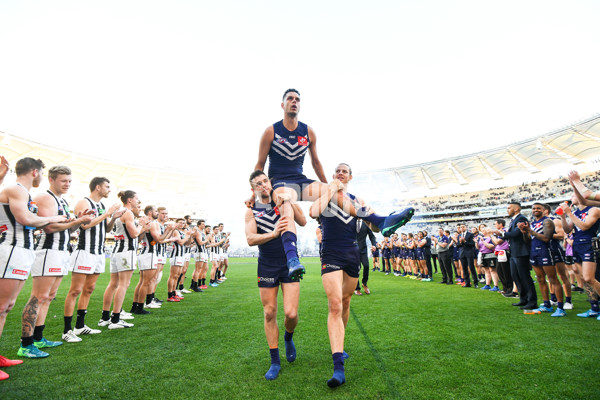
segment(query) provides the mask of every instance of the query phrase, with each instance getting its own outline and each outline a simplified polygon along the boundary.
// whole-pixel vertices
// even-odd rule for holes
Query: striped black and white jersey
[[[18,247],[22,247],[28,249],[33,250],[34,246],[33,229],[22,225],[17,222],[11,211],[8,203],[0,203],[0,244]],[[28,209],[32,212],[37,212],[37,207],[29,194]]]
[[[88,229],[80,228],[77,250],[84,250],[92,254],[104,254],[105,252],[104,243],[106,235],[106,226],[107,224],[106,219],[98,224]],[[106,211],[104,204],[101,202],[96,203],[96,202],[87,197],[83,197],[89,204],[91,209],[96,212],[96,216],[103,215]]]
[[[157,254],[157,249],[160,244],[157,244],[152,236],[150,232],[146,232],[139,241],[140,249],[139,254],[150,254],[152,253]]]
[[[166,251],[167,243],[156,243],[156,254],[159,256],[164,256],[166,255]],[[161,237],[162,237],[165,231],[165,225],[159,222],[159,232]]]
[[[132,237],[128,231],[125,223],[122,222],[121,217],[115,221],[114,228],[114,233],[115,245],[113,250],[113,254],[118,253],[129,251],[136,251],[138,244],[138,237]]]
[[[173,242],[173,248],[171,252],[171,258],[176,257],[182,257],[184,254],[184,245],[180,245],[177,241]],[[185,239],[185,233],[181,231],[177,230],[175,231],[179,234],[181,239]]]
[[[47,233],[42,230],[41,237],[35,249],[50,249],[54,250],[67,251],[70,238],[70,231],[68,229],[59,232]],[[65,199],[59,198],[52,192],[50,190],[46,191],[53,197],[56,202],[59,216],[65,215],[69,218],[69,206]]]

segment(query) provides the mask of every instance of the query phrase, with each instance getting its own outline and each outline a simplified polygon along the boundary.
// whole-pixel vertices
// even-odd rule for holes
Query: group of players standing
[[[13,307],[17,297],[30,273],[33,278],[31,295],[23,310],[21,344],[17,353],[20,357],[43,358],[50,354],[42,350],[58,346],[63,342],[47,340],[44,336],[45,321],[50,302],[54,299],[63,277],[72,271],[70,287],[64,303],[64,328],[62,339],[68,343],[80,342],[83,334],[100,334],[101,330],[88,327],[85,323],[88,305],[100,274],[105,272],[107,233],[114,231],[114,244],[110,258],[110,281],[103,295],[102,315],[98,325],[112,330],[132,327],[133,314],[151,314],[145,309],[160,308],[162,301],[155,297],[156,288],[161,280],[166,262],[170,257],[167,302],[181,302],[184,293],[201,292],[208,287],[206,281],[208,274],[210,286],[215,287],[224,281],[228,265],[229,233],[224,232],[222,223],[211,228],[200,219],[194,227],[190,215],[170,223],[167,209],[163,207],[146,206],[141,217],[140,200],[135,192],[128,190],[120,192],[118,196],[121,201],[107,208],[102,201],[111,193],[110,181],[103,177],[94,177],[89,184],[90,194],[76,203],[73,213],[64,197],[71,185],[71,170],[65,166],[55,166],[49,169],[49,189],[32,198],[29,193],[32,188],[40,186],[45,166],[41,160],[27,157],[18,161],[15,166],[16,184],[7,186],[0,194],[0,335],[3,329],[7,314]],[[125,312],[122,307],[133,273],[138,266],[140,272],[130,312]],[[184,288],[184,280],[192,254],[196,262],[189,291]],[[0,155],[0,184],[8,172],[9,165],[6,159]],[[0,356],[0,367],[7,367],[23,363]],[[77,244],[71,252],[71,235],[78,233]],[[0,381],[10,376],[0,370]],[[74,329],[73,317],[76,306],[78,310]],[[209,261],[212,265],[209,276],[208,267]],[[40,236],[33,235],[39,228]]]
[[[421,231],[416,234],[395,234],[372,247],[374,271],[383,268],[384,272],[431,282],[431,249],[435,247],[442,272],[442,284],[454,285],[453,272],[459,285],[478,288],[478,283],[486,283],[481,289],[502,293],[505,297],[520,298],[518,302],[511,304],[521,308],[528,314],[550,313],[554,317],[566,317],[566,311],[573,308],[571,293],[573,289],[587,293],[591,306],[589,310],[576,316],[585,318],[594,317],[600,320],[600,310],[598,303],[600,296],[596,255],[598,251],[593,244],[600,228],[600,202],[594,199],[597,195],[582,185],[577,172],[573,171],[568,175],[574,191],[570,204],[566,202],[560,205],[553,216],[550,205],[537,202],[532,205],[530,220],[521,214],[521,203],[512,200],[506,211],[511,219],[507,227],[505,219],[498,219],[489,227],[484,224],[468,229],[466,224],[460,224],[454,233],[440,228],[437,235],[432,235],[430,240],[426,231]],[[531,273],[533,269],[544,302],[538,305],[537,293]]]

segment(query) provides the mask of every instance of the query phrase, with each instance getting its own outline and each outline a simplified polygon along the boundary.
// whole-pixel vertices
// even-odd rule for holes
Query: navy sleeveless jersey
[[[323,252],[327,249],[342,249],[353,248],[357,246],[357,219],[346,213],[331,201],[328,206],[323,212],[320,217],[322,228],[322,234]],[[356,197],[349,193],[346,194],[354,201]]]
[[[273,232],[280,217],[280,213],[274,202],[267,204],[261,203],[257,201],[252,208],[253,213],[257,228],[257,234],[263,234]],[[281,238],[277,237],[265,243],[258,245],[259,251],[259,255],[258,259],[259,263],[273,264],[273,263],[286,265],[287,261]]]
[[[299,122],[297,128],[293,131],[289,131],[283,124],[283,120],[273,124],[274,132],[274,137],[268,154],[269,162],[268,175],[270,178],[291,176],[303,174],[303,168],[304,158],[310,144],[308,133],[308,128],[306,124]]]
[[[532,252],[536,251],[545,250],[549,248],[550,243],[546,243],[532,235],[531,248]],[[537,220],[531,221],[531,229],[535,232],[543,235],[543,227],[545,220],[550,219],[545,216]]]
[[[587,230],[582,230],[574,224],[574,232],[573,236],[574,240],[579,241],[591,241],[596,235],[600,226],[600,218]],[[589,211],[592,207],[588,206],[588,207],[582,209],[573,211],[573,214],[577,217],[582,221],[585,221],[588,215]]]

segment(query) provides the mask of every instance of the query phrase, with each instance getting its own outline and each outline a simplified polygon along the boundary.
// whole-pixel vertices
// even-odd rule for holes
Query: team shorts
[[[70,255],[67,251],[47,249],[36,250],[35,253],[36,257],[31,270],[32,277],[47,276],[64,276],[68,274],[70,262]]]
[[[487,258],[483,256],[482,259],[482,265],[487,268],[496,268],[497,266],[498,261],[497,257],[489,257]]]
[[[145,270],[150,270],[157,269],[158,262],[158,258],[156,254],[152,253],[143,253],[145,254],[140,254],[138,257],[138,263],[140,271]]]
[[[206,253],[200,252],[196,252],[194,256],[195,261],[198,262],[204,262],[208,261],[208,254]]]
[[[137,255],[135,250],[131,250],[112,254],[110,266],[110,272],[113,273],[130,271],[135,270],[137,263]]]
[[[227,253],[223,253],[222,257],[223,255],[223,260],[228,260],[228,254]]]
[[[185,253],[183,257],[184,257],[184,261],[187,262],[189,262],[191,258],[191,254],[189,253]]]
[[[35,259],[35,253],[33,250],[6,245],[0,245],[0,278],[5,279],[26,280],[28,277]]]
[[[543,267],[553,266],[554,264],[551,252],[549,250],[545,250],[536,248],[535,250],[541,250],[539,251],[535,251],[531,253],[530,258],[530,263],[532,266]]]
[[[573,243],[573,257],[574,263],[591,262],[595,262],[596,259],[595,256],[591,241],[583,240],[575,240]]]
[[[563,263],[565,262],[565,253],[562,247],[558,246],[553,247],[555,248],[551,248],[551,251],[554,264]]]
[[[175,257],[171,257],[170,260],[170,265],[173,266],[177,267],[181,267],[183,266],[185,261],[183,256],[179,256]]]
[[[75,250],[71,256],[71,261],[69,269],[75,273],[88,274],[99,274],[105,272],[105,254],[93,254],[88,252],[84,250]]]
[[[267,288],[276,287],[283,283],[294,283],[294,281],[289,278],[288,273],[287,261],[285,258],[278,260],[266,260],[263,258],[259,257],[258,261],[257,274],[258,287],[263,287]]]
[[[275,177],[271,177],[272,189],[275,190],[281,187],[288,187],[292,189],[296,192],[298,197],[298,201],[302,201],[302,192],[306,187],[315,182],[315,180],[309,179],[303,175],[292,175],[294,176]]]
[[[355,248],[345,249],[338,249],[336,250],[324,248],[321,258],[321,275],[335,271],[342,270],[351,277],[358,278],[360,270],[360,254],[357,245]]]
[[[165,265],[164,264],[166,263],[167,259],[166,255],[164,254],[157,254],[157,264]]]
[[[573,256],[566,256],[565,254],[565,264],[569,265],[573,265],[574,263],[574,261]]]

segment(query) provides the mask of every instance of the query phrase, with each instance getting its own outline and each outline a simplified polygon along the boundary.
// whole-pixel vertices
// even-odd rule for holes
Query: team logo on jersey
[[[302,146],[307,146],[308,144],[307,138],[302,136],[298,136],[298,144]]]
[[[280,215],[280,213],[278,207],[274,207],[274,209],[273,209],[276,215]]]
[[[257,218],[259,218],[265,215],[265,214],[264,210],[263,212],[261,212],[257,214],[256,215]]]
[[[100,208],[96,211],[98,211],[98,215],[103,215],[106,211],[105,209],[101,208]]]
[[[282,144],[287,142],[288,141],[284,138],[282,137],[278,139],[277,138],[277,142]]]

